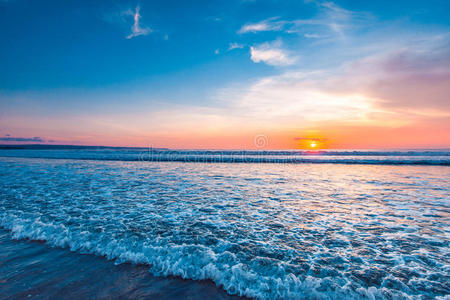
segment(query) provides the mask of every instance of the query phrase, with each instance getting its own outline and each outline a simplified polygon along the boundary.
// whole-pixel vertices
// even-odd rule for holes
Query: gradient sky
[[[255,149],[255,137],[265,136],[264,149],[284,149],[307,148],[313,140],[322,148],[450,148],[450,0],[412,1],[262,1],[90,1],[0,0],[0,143],[37,143],[188,148]]]

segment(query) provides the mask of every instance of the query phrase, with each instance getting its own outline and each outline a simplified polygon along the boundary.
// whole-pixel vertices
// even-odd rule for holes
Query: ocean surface
[[[450,151],[249,151],[192,151],[184,150],[104,148],[48,149],[11,149],[0,149],[0,298],[72,298],[145,297],[205,299],[247,297],[261,299],[450,299]]]
[[[53,146],[40,145],[24,149],[11,147],[4,149],[0,149],[0,156],[17,157],[66,159],[95,160],[140,161],[150,161],[161,162],[165,161],[192,162],[247,163],[329,163],[352,164],[423,165],[439,165],[450,166],[450,150],[388,150],[384,151],[374,150],[357,151],[353,150],[294,151],[290,150],[253,150],[173,150],[153,148],[124,148],[69,146]]]

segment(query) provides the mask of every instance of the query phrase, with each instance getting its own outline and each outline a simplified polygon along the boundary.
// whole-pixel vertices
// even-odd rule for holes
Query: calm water
[[[2,261],[0,265],[0,292],[5,296],[23,295],[38,284],[32,274],[61,259],[69,265],[75,261],[84,268],[70,276],[61,271],[45,275],[44,294],[56,295],[68,285],[86,287],[86,282],[79,279],[91,271],[107,278],[80,295],[96,297],[108,278],[115,278],[116,288],[128,297],[159,295],[206,298],[239,295],[264,299],[287,298],[351,299],[356,298],[385,299],[400,298],[450,298],[450,254],[449,250],[450,212],[450,168],[446,166],[362,164],[199,163],[61,159],[0,157],[0,223],[3,229],[0,235],[0,245]],[[101,256],[121,265],[113,265]],[[183,290],[178,294],[169,294],[174,290]],[[29,240],[46,241],[38,244]]]

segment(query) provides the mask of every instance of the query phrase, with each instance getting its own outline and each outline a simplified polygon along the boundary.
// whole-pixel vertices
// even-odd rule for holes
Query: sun
[[[298,147],[299,149],[310,150],[314,152],[317,150],[327,149],[327,139],[323,137],[319,136],[311,136],[307,137],[303,137],[297,138],[294,139],[299,141]]]

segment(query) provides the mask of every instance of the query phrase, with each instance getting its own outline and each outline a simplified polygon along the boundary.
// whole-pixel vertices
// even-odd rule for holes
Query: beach
[[[148,266],[128,263],[117,265],[113,262],[98,256],[73,252],[46,244],[42,241],[32,241],[27,239],[13,240],[9,232],[5,230],[0,230],[0,257],[2,262],[0,266],[1,277],[0,282],[0,294],[3,299],[96,299],[125,298],[204,299],[241,299],[240,297],[228,295],[225,291],[217,287],[210,281],[194,281],[171,277],[155,277],[149,271]]]

